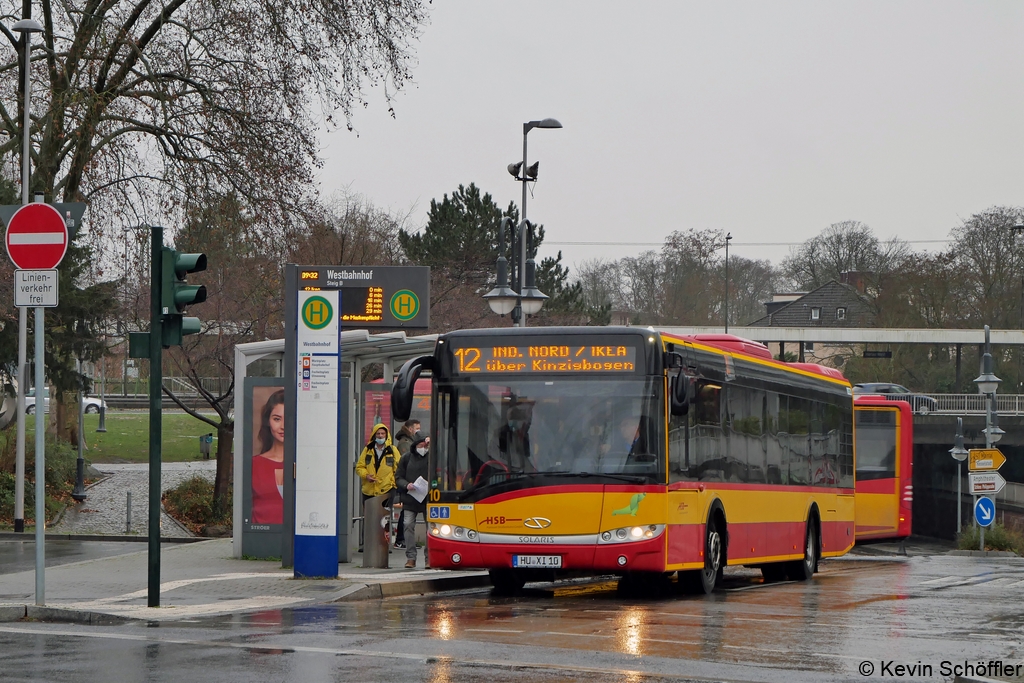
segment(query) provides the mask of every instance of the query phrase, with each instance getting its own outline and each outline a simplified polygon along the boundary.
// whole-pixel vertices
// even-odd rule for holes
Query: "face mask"
[[[386,442],[386,438],[383,438],[379,437],[375,439],[376,443],[382,445]]]
[[[508,425],[511,430],[518,430],[522,426],[522,422],[517,420],[509,420]]]
[[[420,447],[416,449],[418,454],[422,456],[424,456],[428,453],[428,449],[426,448]]]

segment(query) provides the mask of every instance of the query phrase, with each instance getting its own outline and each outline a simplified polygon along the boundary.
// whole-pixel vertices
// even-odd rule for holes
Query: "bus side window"
[[[708,481],[724,481],[726,476],[726,454],[720,450],[725,440],[722,423],[721,386],[706,383],[698,386],[693,429],[691,433],[691,455],[698,479]]]

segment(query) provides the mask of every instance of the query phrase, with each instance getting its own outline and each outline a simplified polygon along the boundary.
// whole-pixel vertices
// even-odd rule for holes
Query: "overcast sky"
[[[1024,205],[1024,2],[719,2],[516,1],[436,0],[416,50],[415,81],[394,99],[395,118],[390,118],[381,92],[370,93],[371,106],[355,112],[355,134],[342,129],[323,135],[322,193],[347,189],[384,208],[411,215],[411,226],[423,227],[431,200],[473,181],[503,206],[521,200],[521,186],[505,171],[508,163],[522,159],[522,122],[554,116],[565,128],[529,132],[529,163],[540,160],[540,177],[527,204],[527,217],[546,226],[545,255],[561,249],[568,266],[595,257],[616,258],[657,247],[672,230],[715,228],[733,233],[733,254],[779,261],[790,248],[834,222],[859,219],[883,238],[898,236],[919,249],[938,249],[958,221],[993,205]]]

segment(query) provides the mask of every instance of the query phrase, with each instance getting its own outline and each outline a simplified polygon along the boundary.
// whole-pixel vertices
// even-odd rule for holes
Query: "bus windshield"
[[[665,481],[663,378],[572,378],[531,376],[527,379],[509,378],[476,378],[439,385],[436,446],[439,486],[445,490],[471,491],[521,478],[529,485],[541,485],[555,477],[608,479],[626,478],[630,481],[656,483]]]

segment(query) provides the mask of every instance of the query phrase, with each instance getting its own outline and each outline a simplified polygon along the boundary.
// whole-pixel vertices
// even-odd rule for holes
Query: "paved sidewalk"
[[[148,532],[149,463],[131,463],[127,464],[96,464],[93,468],[108,476],[87,489],[87,498],[84,502],[68,506],[58,523],[46,531],[58,534],[97,534],[146,536]],[[200,460],[195,462],[163,463],[161,470],[161,487],[164,492],[197,474],[212,481],[216,471],[216,461]],[[191,533],[161,510],[161,536],[175,538],[192,537]],[[127,494],[131,491],[131,526],[127,527]]]
[[[161,607],[147,608],[148,552],[143,543],[136,552],[47,568],[45,578],[45,609],[35,606],[35,570],[0,575],[0,621],[32,618],[90,623],[107,623],[130,619],[157,621],[188,619],[202,616],[352,600],[382,598],[485,586],[490,584],[485,571],[456,572],[424,569],[404,570],[404,550],[393,551],[389,564],[396,569],[362,569],[360,556],[355,562],[340,565],[338,579],[294,580],[291,569],[282,569],[279,562],[233,559],[231,539],[214,539],[195,543],[162,545],[161,559]]]

